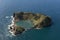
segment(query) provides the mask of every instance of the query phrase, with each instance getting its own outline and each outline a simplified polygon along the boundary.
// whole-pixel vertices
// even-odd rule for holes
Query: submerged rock
[[[30,12],[18,12],[18,13],[15,13],[13,14],[13,18],[14,18],[14,26],[13,26],[15,30],[12,31],[15,31],[15,33],[14,34],[19,34],[22,33],[23,31],[25,31],[25,28],[23,28],[21,26],[16,25],[16,22],[22,21],[21,20],[30,20],[32,23],[33,24],[33,27],[32,28],[43,28],[43,27],[46,27],[49,26],[51,24],[51,18],[50,17],[42,14],[36,13],[36,14]],[[16,25],[16,26],[15,25]],[[12,28],[11,29],[12,29]],[[31,29],[31,28],[30,29]]]

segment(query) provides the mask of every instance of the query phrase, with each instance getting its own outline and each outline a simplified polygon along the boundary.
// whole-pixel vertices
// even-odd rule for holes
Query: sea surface
[[[0,40],[60,40],[60,0],[0,0]],[[25,32],[20,35],[16,36],[13,36],[9,34],[8,29],[8,25],[11,24],[11,19],[12,21],[11,16],[12,16],[14,12],[21,12],[19,11],[27,12],[40,13],[50,16],[52,20],[53,24],[49,27],[38,30],[34,29],[25,31]]]

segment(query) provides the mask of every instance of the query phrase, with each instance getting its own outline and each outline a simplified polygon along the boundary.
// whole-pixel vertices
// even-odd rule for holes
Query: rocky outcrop
[[[10,31],[9,32],[13,35],[21,34],[24,30],[25,32],[25,29],[24,28],[20,26],[13,25],[11,26],[10,27]]]
[[[20,26],[16,25],[16,22],[18,22],[22,20],[29,20],[33,23],[34,27],[31,28],[40,28],[49,26],[51,23],[51,18],[48,16],[42,14],[36,13],[36,14],[29,12],[18,12],[13,14],[14,22],[14,24],[17,26],[14,26],[14,29],[16,30],[12,30],[16,32],[13,34],[19,34],[23,32],[24,31],[26,30]]]

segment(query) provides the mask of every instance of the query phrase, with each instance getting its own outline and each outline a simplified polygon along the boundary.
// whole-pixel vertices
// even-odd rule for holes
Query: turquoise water
[[[0,40],[60,40],[60,0],[0,0]],[[9,35],[8,30],[8,26],[11,22],[11,20],[10,16],[15,12],[20,12],[18,11],[29,12],[35,12],[33,13],[37,12],[40,13],[40,12],[49,16],[51,16],[53,23],[50,27],[42,29],[43,30],[37,30],[35,29],[29,30],[18,36],[14,37]],[[6,17],[7,15],[8,17],[9,18]]]
[[[30,20],[21,20],[23,21],[16,22],[16,25],[20,26],[26,29],[29,29],[35,26],[33,24]]]

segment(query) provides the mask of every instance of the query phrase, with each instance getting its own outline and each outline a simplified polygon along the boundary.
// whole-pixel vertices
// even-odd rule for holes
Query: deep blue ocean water
[[[0,40],[60,40],[60,0],[0,0]],[[43,30],[37,30],[35,29],[29,30],[18,36],[16,36],[14,37],[8,34],[8,26],[11,22],[11,17],[9,16],[12,16],[14,12],[21,12],[19,11],[28,12],[41,13],[45,14],[49,16],[51,16],[53,23],[50,27],[42,29]]]

